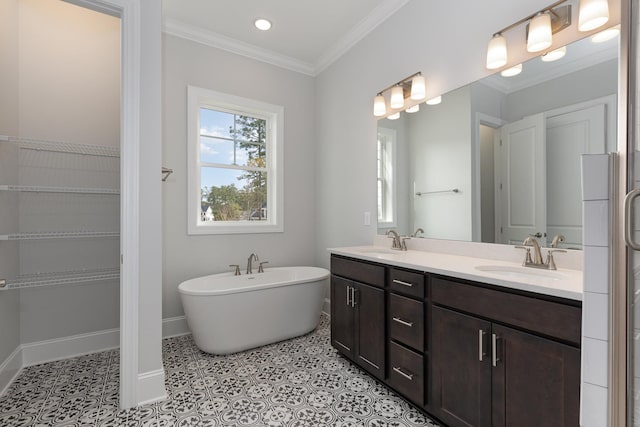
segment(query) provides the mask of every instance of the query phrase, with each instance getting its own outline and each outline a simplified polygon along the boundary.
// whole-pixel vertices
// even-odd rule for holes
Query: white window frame
[[[284,231],[283,221],[284,217],[283,160],[284,107],[193,86],[188,86],[187,105],[188,179],[188,235],[217,234],[275,233]],[[266,154],[267,176],[267,195],[268,217],[266,221],[201,221],[200,132],[200,108],[204,108],[265,119],[267,123]]]
[[[396,197],[397,193],[396,166],[396,153],[397,139],[396,130],[382,127],[378,127],[377,139],[378,151],[381,137],[385,138],[385,142],[389,147],[386,152],[391,158],[385,169],[386,174],[383,178],[385,192],[382,196],[384,206],[382,214],[383,220],[380,219],[380,212],[378,212],[378,228],[384,229],[389,228],[395,228],[397,225]],[[381,179],[378,175],[377,177],[378,184]],[[376,184],[376,189],[380,186]],[[377,198],[381,197],[378,193]]]

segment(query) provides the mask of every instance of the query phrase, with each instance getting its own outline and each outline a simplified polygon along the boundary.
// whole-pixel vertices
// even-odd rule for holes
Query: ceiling
[[[347,51],[351,47],[410,0],[191,0],[163,0],[163,16],[165,32],[280,66],[310,75],[316,75]],[[272,29],[266,32],[255,29],[253,23],[256,18],[267,18],[273,23]]]

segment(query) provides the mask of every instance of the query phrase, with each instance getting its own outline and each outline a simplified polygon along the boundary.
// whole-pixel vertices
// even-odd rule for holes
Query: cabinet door
[[[432,310],[432,376],[431,411],[451,427],[464,426],[483,427],[491,425],[491,355],[489,347],[491,328],[490,323],[471,316],[434,306]]]
[[[333,346],[346,355],[350,357],[354,357],[354,310],[351,305],[350,301],[351,297],[352,282],[336,276],[331,276],[331,342]]]
[[[529,334],[493,324],[493,332],[497,339],[497,361],[493,371],[493,425],[499,427],[514,426],[523,427],[556,426],[577,427],[579,423],[580,353],[578,349]]]
[[[385,323],[384,290],[358,283],[354,283],[355,287],[356,331],[356,362],[373,375],[381,379],[385,379]]]

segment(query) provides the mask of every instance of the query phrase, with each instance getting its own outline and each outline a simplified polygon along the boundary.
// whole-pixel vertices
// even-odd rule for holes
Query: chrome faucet
[[[258,257],[257,254],[253,253],[248,258],[246,274],[253,274],[252,269],[252,261],[260,262]]]
[[[530,235],[523,242],[523,246],[533,246],[534,254],[533,264],[538,265],[543,265],[541,250],[537,240],[535,237]]]
[[[544,269],[553,270],[557,269],[553,256],[553,252],[566,252],[565,250],[557,249],[548,249],[547,256],[545,263],[543,261],[540,247],[535,237],[531,235],[525,239],[522,246],[516,246],[516,248],[526,250],[525,259],[522,265],[526,267],[540,268]],[[534,253],[534,259],[531,258],[531,247],[533,247]],[[554,248],[553,243],[551,248]],[[556,240],[554,237],[554,243]]]
[[[396,231],[392,230],[390,230],[386,233],[387,237],[394,239],[393,240],[393,241],[391,249],[405,251],[407,250],[406,242],[405,241],[408,237],[402,238],[398,235]]]
[[[421,228],[417,228],[413,234],[412,237],[418,237],[416,236],[420,233],[424,234],[424,230]]]

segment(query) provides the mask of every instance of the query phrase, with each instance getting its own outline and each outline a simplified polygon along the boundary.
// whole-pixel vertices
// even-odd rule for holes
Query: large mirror
[[[566,56],[551,62],[536,58],[524,63],[520,74],[506,78],[498,73],[443,95],[440,105],[427,105],[421,102],[419,111],[412,113],[402,112],[397,120],[383,119],[378,121],[378,231],[381,235],[394,228],[401,234],[429,238],[511,244],[521,243],[529,234],[536,235],[541,245],[549,246],[556,235],[565,236],[559,247],[582,249],[582,214],[581,155],[615,152],[618,64],[618,36],[607,41],[596,43],[587,38],[566,46]]]

